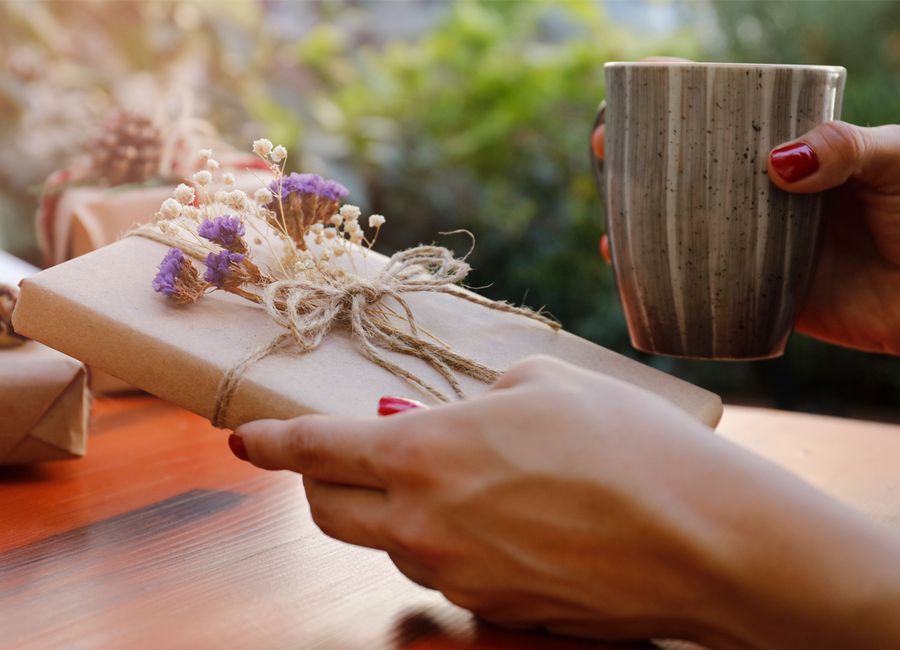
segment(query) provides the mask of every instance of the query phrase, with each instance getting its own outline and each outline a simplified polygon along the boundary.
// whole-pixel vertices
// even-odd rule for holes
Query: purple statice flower
[[[323,179],[320,175],[309,173],[292,173],[270,183],[269,188],[275,198],[280,197],[284,202],[293,194],[319,196],[331,200],[339,200],[348,195],[348,189],[336,181]]]
[[[182,304],[192,303],[199,299],[206,286],[201,282],[197,271],[191,262],[185,258],[181,250],[172,247],[167,253],[158,267],[158,271],[151,284],[154,290]]]
[[[176,278],[180,271],[185,259],[181,250],[172,247],[167,253],[158,267],[158,272],[152,282],[153,289],[158,292],[171,297],[175,292],[175,284]]]
[[[242,283],[242,279],[238,277],[240,274],[236,272],[245,259],[245,255],[226,250],[216,253],[209,253],[206,259],[206,270],[203,277],[205,281],[221,289],[226,289],[230,287],[238,286]]]
[[[198,235],[221,246],[229,251],[243,253],[247,250],[246,245],[242,239],[245,234],[245,228],[240,218],[236,216],[225,215],[211,219],[204,220],[197,229]]]
[[[346,197],[349,193],[348,189],[345,186],[338,182],[333,180],[326,180],[323,184],[320,193],[324,197],[333,201],[339,201]]]
[[[274,213],[269,219],[270,224],[282,231],[302,249],[306,248],[305,239],[312,225],[317,223],[326,224],[339,209],[341,199],[347,196],[348,190],[338,182],[324,179],[319,175],[307,173],[292,173],[272,182],[268,187],[275,198],[266,207]]]

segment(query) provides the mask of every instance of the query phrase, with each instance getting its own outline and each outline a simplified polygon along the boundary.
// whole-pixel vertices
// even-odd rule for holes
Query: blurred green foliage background
[[[32,220],[42,179],[77,155],[101,120],[115,107],[146,110],[178,91],[190,91],[198,112],[238,147],[261,135],[285,144],[292,153],[292,167],[336,177],[351,188],[353,201],[390,219],[379,245],[384,251],[432,239],[437,232],[465,227],[477,234],[472,283],[488,295],[547,307],[571,331],[723,394],[726,400],[840,414],[900,419],[900,363],[895,359],[843,350],[795,335],[784,358],[762,363],[710,363],[646,357],[631,350],[611,274],[596,254],[603,212],[589,165],[588,142],[594,111],[604,92],[603,63],[657,54],[707,60],[838,64],[849,69],[843,118],[863,125],[894,122],[900,114],[900,2],[892,1],[555,1],[322,0],[303,2],[10,2],[0,6],[0,247],[36,260]]]

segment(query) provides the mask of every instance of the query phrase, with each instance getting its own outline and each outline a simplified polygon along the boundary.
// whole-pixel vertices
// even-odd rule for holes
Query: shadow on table
[[[399,650],[460,650],[472,648],[501,650],[658,650],[658,646],[648,643],[617,643],[613,644],[581,639],[568,638],[537,631],[520,631],[508,630],[472,619],[464,626],[455,620],[442,623],[429,612],[420,611],[407,613],[396,622],[394,630],[394,649]]]
[[[7,466],[0,466],[0,485],[7,484],[35,483],[45,481],[52,478],[52,474],[44,468],[38,465],[11,465]]]

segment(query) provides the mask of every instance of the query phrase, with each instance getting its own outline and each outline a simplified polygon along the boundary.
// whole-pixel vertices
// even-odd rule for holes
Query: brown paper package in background
[[[54,204],[53,214],[47,215],[48,223],[38,225],[49,230],[42,239],[45,259],[51,266],[75,258],[113,243],[134,226],[150,222],[164,200],[172,196],[174,184],[154,186],[125,186],[108,188],[93,186],[75,186],[62,190]],[[104,394],[128,392],[136,390],[134,386],[96,368],[90,368],[89,385],[94,392]],[[233,170],[235,187],[251,194],[264,184],[262,176],[267,173],[259,170]]]
[[[86,386],[86,372],[82,363],[31,340],[20,347],[0,349],[0,465],[23,464],[82,457],[85,452],[90,399]]]
[[[248,351],[271,341],[283,332],[258,305],[218,290],[191,306],[178,306],[151,290],[151,281],[168,247],[140,237],[130,237],[24,280],[13,323],[18,332],[47,344],[138,387],[208,418],[213,414],[217,387],[224,373],[247,355]],[[629,381],[661,395],[710,426],[715,426],[722,414],[721,399],[711,393],[564,332],[554,332],[546,326],[521,316],[497,312],[447,294],[406,294],[419,326],[433,332],[458,352],[501,370],[532,354],[543,353]],[[380,396],[393,395],[428,400],[412,386],[364,358],[346,330],[334,328],[320,347],[304,355],[287,346],[256,363],[246,371],[228,410],[227,425],[231,427],[260,418],[287,418],[311,412],[350,415],[374,415]],[[417,359],[386,352],[386,356],[436,385],[449,389],[435,372]],[[488,387],[464,376],[460,379],[466,394],[478,394]],[[372,253],[363,261],[369,271],[385,263],[385,257]]]

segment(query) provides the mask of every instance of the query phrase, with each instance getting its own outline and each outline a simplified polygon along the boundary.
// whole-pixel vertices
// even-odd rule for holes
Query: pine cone
[[[115,114],[102,135],[89,145],[93,170],[99,179],[112,186],[129,183],[143,182],[157,175],[163,145],[161,132],[149,118],[136,114],[122,111]]]
[[[18,290],[14,287],[0,284],[0,348],[9,347],[13,347],[24,343],[26,339],[15,333],[12,327],[11,318],[18,296]]]

